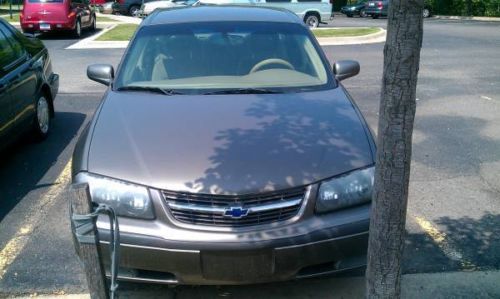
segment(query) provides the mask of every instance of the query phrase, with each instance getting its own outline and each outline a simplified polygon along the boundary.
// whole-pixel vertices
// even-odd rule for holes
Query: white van
[[[319,26],[321,22],[326,22],[333,16],[332,11],[333,0],[200,0],[199,4],[205,4],[222,5],[226,4],[239,5],[253,5],[267,7],[272,7],[283,8],[291,11],[297,15],[309,26],[314,28]]]

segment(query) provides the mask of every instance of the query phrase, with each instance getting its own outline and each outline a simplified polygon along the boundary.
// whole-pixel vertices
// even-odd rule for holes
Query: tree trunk
[[[366,298],[400,298],[401,260],[404,245],[407,202],[411,155],[411,147],[413,126],[416,107],[416,89],[423,30],[423,0],[392,0],[389,8],[387,38],[384,50],[384,66],[379,118],[376,166],[369,240],[368,257],[368,263],[366,273]]]

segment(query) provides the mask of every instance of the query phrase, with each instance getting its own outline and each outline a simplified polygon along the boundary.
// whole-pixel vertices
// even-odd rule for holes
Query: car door
[[[37,94],[37,70],[33,67],[32,60],[29,54],[16,36],[13,29],[0,22],[0,32],[2,33],[11,49],[9,56],[10,63],[4,67],[4,71],[8,72],[7,79],[9,83],[9,90],[11,101],[11,109],[13,118],[16,126],[22,126],[24,127],[32,122],[35,111],[35,101]]]
[[[9,134],[12,129],[14,125],[14,118],[12,110],[12,101],[10,96],[11,76],[7,70],[6,67],[10,64],[10,60],[12,56],[12,49],[10,45],[7,40],[6,36],[0,31],[0,147],[5,144]]]

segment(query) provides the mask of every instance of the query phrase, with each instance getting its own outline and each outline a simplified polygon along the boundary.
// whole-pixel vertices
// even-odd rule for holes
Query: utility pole
[[[399,298],[401,294],[401,262],[404,245],[406,215],[412,146],[412,136],[414,119],[416,108],[416,90],[423,33],[423,18],[422,13],[425,0],[392,0],[389,9],[388,15],[387,38],[384,50],[384,65],[379,115],[376,166],[370,228],[368,255],[368,264],[366,272],[366,298]]]

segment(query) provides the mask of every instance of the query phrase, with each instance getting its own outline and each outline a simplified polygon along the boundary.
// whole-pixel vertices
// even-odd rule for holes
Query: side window
[[[11,47],[7,40],[6,36],[0,31],[0,75],[2,72],[4,67],[10,63],[13,59],[14,55]]]
[[[73,6],[77,6],[83,4],[83,0],[71,0],[71,5]]]
[[[10,62],[12,62],[21,57],[25,52],[22,45],[19,42],[15,37],[14,33],[4,25],[5,24],[0,23],[0,32],[4,35],[6,39],[8,44],[10,45],[12,53],[12,55],[10,58]]]

